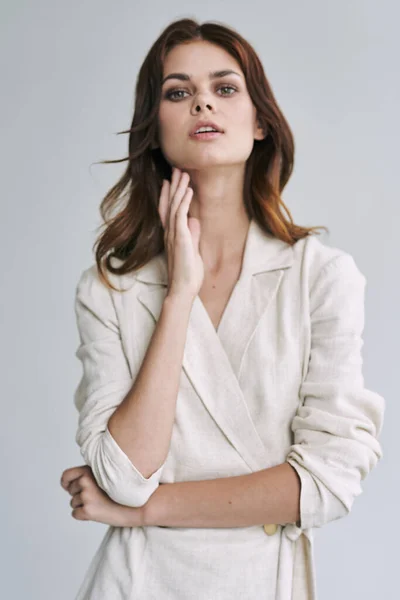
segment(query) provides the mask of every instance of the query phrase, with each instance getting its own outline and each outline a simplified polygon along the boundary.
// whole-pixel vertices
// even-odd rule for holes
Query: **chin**
[[[194,169],[209,168],[221,166],[225,166],[233,162],[230,157],[222,156],[218,156],[212,153],[203,153],[199,152],[194,155],[191,152],[191,156],[186,156],[186,159],[182,163],[184,164],[183,169]]]

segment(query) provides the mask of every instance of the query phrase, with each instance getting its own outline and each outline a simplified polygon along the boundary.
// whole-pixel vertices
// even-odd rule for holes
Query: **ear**
[[[267,136],[267,130],[264,130],[264,128],[262,125],[260,120],[258,118],[257,123],[257,128],[254,137],[257,140],[261,140],[266,138]]]

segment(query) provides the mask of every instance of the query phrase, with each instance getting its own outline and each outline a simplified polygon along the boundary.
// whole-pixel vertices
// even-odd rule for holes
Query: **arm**
[[[172,527],[243,527],[268,523],[277,524],[298,521],[299,515],[300,480],[295,470],[288,464],[284,464],[246,475],[210,480],[169,483],[160,485],[151,496],[145,505],[140,507],[123,506],[113,501],[101,490],[87,466],[70,468],[64,471],[61,484],[73,497],[70,503],[73,508],[72,517],[81,520],[92,520],[119,527],[167,526]],[[83,489],[85,494],[83,499],[81,494]]]
[[[170,444],[188,320],[190,315],[191,303],[176,297],[167,297],[138,376],[133,383],[126,357],[122,347],[118,321],[110,292],[98,277],[96,265],[83,272],[76,289],[75,308],[80,341],[76,356],[82,361],[83,375],[75,394],[75,404],[80,413],[76,440],[86,464],[90,466],[98,484],[112,500],[125,506],[136,507],[143,506],[158,486]]]
[[[362,355],[364,319],[364,293],[366,281],[349,253],[334,258],[323,268],[310,292],[311,348],[308,371],[299,392],[302,402],[292,423],[294,441],[285,459],[297,472],[301,480],[301,512],[300,525],[303,529],[318,527],[347,515],[350,511],[355,498],[362,492],[361,483],[382,456],[382,449],[378,440],[382,427],[384,411],[384,399],[378,394],[365,388],[362,370]]]
[[[299,518],[300,480],[295,470],[287,462],[283,464],[249,474],[211,480],[178,482],[163,484],[155,492],[144,507],[143,521],[146,526],[195,527],[201,528],[228,527],[244,527],[269,523],[280,524],[296,522]],[[132,512],[130,518],[132,523],[137,522],[137,516]],[[126,517],[130,519],[127,511]]]
[[[165,461],[169,451],[175,414],[186,335],[191,308],[191,303],[184,299],[167,295],[153,335],[137,377],[132,388],[108,421],[108,428],[112,436],[145,477],[150,477]]]
[[[362,334],[364,323],[364,296],[365,280],[350,255],[341,255],[328,263],[322,270],[310,293],[311,311],[311,350],[308,373],[299,390],[302,402],[292,423],[295,441],[289,449],[285,464],[248,475],[214,480],[176,483],[161,486],[145,506],[145,519],[148,524],[197,527],[242,526],[254,524],[295,522],[302,528],[318,527],[348,514],[356,496],[361,493],[361,483],[383,454],[378,438],[382,428],[385,401],[380,395],[365,388],[362,373]]]

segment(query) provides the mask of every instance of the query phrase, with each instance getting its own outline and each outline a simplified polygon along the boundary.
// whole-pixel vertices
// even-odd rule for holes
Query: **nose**
[[[205,111],[206,109],[210,111],[214,110],[213,109],[212,106],[209,101],[201,100],[197,99],[194,103],[194,113],[196,114],[202,111],[203,110]]]

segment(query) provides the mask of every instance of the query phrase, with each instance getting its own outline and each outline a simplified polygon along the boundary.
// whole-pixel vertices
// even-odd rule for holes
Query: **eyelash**
[[[174,89],[176,90],[171,90],[165,94],[165,98],[175,101],[182,99],[183,98],[177,98],[173,99],[172,97],[174,93],[175,94],[179,92],[184,92],[187,90],[179,89]],[[228,88],[233,90],[238,92],[237,88],[231,85],[223,85],[216,89],[224,89]],[[235,94],[231,93],[229,94],[223,94],[223,96],[231,96]]]

